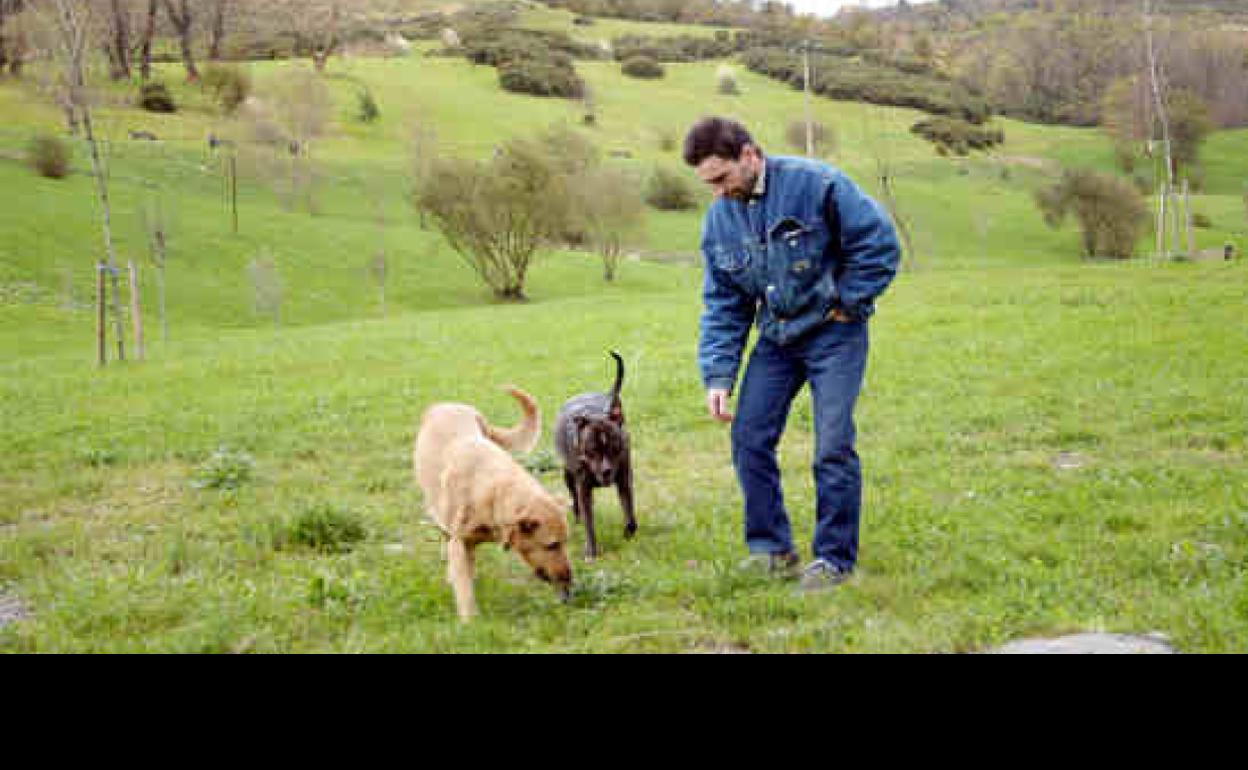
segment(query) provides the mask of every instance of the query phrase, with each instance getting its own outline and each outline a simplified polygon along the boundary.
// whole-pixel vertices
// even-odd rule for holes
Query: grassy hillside
[[[120,258],[147,260],[140,211],[159,200],[172,225],[169,285],[171,340],[160,340],[151,268],[144,268],[150,361],[93,368],[92,263],[103,255],[85,155],[77,151],[74,176],[59,182],[36,178],[19,160],[33,132],[58,129],[56,112],[26,86],[0,83],[0,539],[0,597],[18,597],[31,618],[0,628],[0,650],[23,651],[972,651],[1025,635],[1084,630],[1165,632],[1183,651],[1245,651],[1248,638],[1248,379],[1245,262],[1085,264],[1078,257],[1078,233],[1044,227],[1030,196],[1063,163],[1112,168],[1110,146],[1098,132],[1002,122],[1008,140],[995,156],[945,160],[908,132],[916,113],[820,100],[816,116],[838,132],[833,159],[874,190],[877,158],[892,163],[901,205],[919,237],[918,269],[903,274],[881,304],[860,418],[867,504],[861,575],[834,594],[814,598],[740,573],[740,510],[724,431],[704,417],[693,357],[698,313],[700,213],[651,215],[618,282],[606,285],[594,257],[566,250],[542,256],[525,305],[494,305],[436,233],[423,230],[405,202],[413,125],[435,132],[443,152],[485,158],[497,142],[581,117],[576,105],[502,94],[494,70],[446,58],[335,61],[328,81],[336,107],[328,135],[312,146],[320,176],[317,213],[285,206],[281,156],[246,146],[251,134],[166,70],[183,112],[160,118],[127,107],[125,89],[105,91],[98,116],[108,142]],[[424,522],[410,478],[410,446],[419,414],[432,400],[468,400],[501,424],[516,413],[499,386],[513,381],[536,394],[550,422],[566,396],[608,384],[607,348],[623,351],[629,368],[624,394],[637,453],[640,537],[624,542],[615,500],[600,496],[602,560],[577,564],[578,592],[566,608],[500,549],[482,551],[479,624],[461,628],[443,577],[437,533]],[[698,116],[718,111],[747,119],[770,152],[784,151],[785,126],[804,114],[801,94],[740,70],[741,97],[714,94],[716,63],[671,66],[665,81],[639,83],[606,62],[577,65],[595,92],[599,121],[585,133],[639,171],[680,162],[672,144]],[[1208,193],[1197,200],[1214,225],[1198,234],[1206,249],[1244,235],[1248,131],[1216,134],[1206,149]],[[799,543],[811,538],[810,407],[803,395],[782,451]],[[209,131],[244,144],[240,235],[230,233],[219,165],[205,154]],[[282,282],[281,325],[257,309],[249,265],[271,257]],[[302,546],[301,533],[328,515],[361,528],[340,550]],[[367,127],[351,117],[362,84],[376,95],[383,118]],[[548,434],[531,464],[551,490],[561,490]],[[380,247],[391,261],[385,312],[367,269]],[[259,95],[294,65],[253,65]],[[153,130],[161,143],[128,141],[129,129]],[[241,473],[237,489],[203,487]]]
[[[873,361],[860,414],[867,503],[861,571],[855,582],[826,597],[799,597],[788,587],[738,573],[740,517],[724,431],[705,419],[690,353],[697,313],[696,282],[684,268],[643,265],[634,270],[671,288],[498,307],[418,312],[387,321],[347,322],[283,331],[242,331],[178,342],[146,365],[91,371],[68,344],[55,355],[12,357],[3,364],[3,563],[0,579],[31,608],[33,619],[0,631],[0,644],[13,651],[697,651],[961,651],[982,649],[1019,636],[1080,630],[1163,631],[1184,651],[1243,651],[1248,634],[1248,476],[1245,461],[1245,328],[1238,320],[1247,297],[1243,265],[1193,265],[961,271],[904,276],[884,303],[874,328]],[[567,608],[501,549],[483,549],[479,585],[483,621],[460,628],[442,574],[437,533],[424,523],[409,480],[410,444],[419,412],[434,399],[466,399],[503,424],[516,413],[498,385],[514,381],[535,391],[548,416],[569,393],[606,386],[608,347],[624,351],[629,369],[625,395],[637,456],[641,534],[624,542],[615,500],[600,499],[601,561],[577,564],[578,593]],[[782,451],[799,542],[810,540],[810,410],[803,396]],[[328,508],[364,531],[340,553],[316,551],[295,541],[298,523]],[[252,473],[235,491],[195,487],[240,466]],[[557,470],[539,476],[558,491]]]

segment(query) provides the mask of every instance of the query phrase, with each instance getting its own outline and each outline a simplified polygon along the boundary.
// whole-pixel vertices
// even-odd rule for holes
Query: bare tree
[[[140,67],[140,76],[144,82],[150,81],[152,72],[152,48],[156,30],[156,26],[159,4],[159,0],[148,0],[145,24],[144,25],[141,40]]]
[[[895,122],[895,113],[894,109],[873,107],[864,113],[864,137],[866,137],[869,154],[875,161],[877,178],[879,182],[882,201],[894,223],[903,242],[904,265],[910,269],[918,269],[919,257],[908,218],[902,215],[898,202],[895,183],[897,176],[897,167],[894,161],[892,141],[886,138],[894,133],[874,122],[883,108],[889,124]]]
[[[194,17],[189,0],[176,0],[177,4],[175,8],[175,0],[163,0],[167,15],[179,35],[182,57],[187,73],[188,82],[199,82],[200,74],[195,63],[193,53],[193,29]]]
[[[26,4],[25,0],[0,0],[0,77],[5,74],[6,67],[15,76],[20,74],[25,54],[25,33],[17,18],[25,9]]]
[[[312,143],[328,129],[332,114],[331,94],[321,79],[308,70],[295,70],[273,87],[269,95],[272,109],[272,119],[286,147],[290,163],[290,195],[288,201],[291,209],[302,196],[310,213],[317,213],[315,190],[316,169],[312,160]]]
[[[109,34],[105,48],[110,64],[110,77],[116,81],[129,79],[132,73],[131,66],[131,24],[129,4],[126,0],[109,0]]]
[[[164,206],[163,196],[153,195],[144,205],[140,213],[145,230],[148,236],[149,258],[156,271],[158,286],[158,303],[163,341],[167,343],[169,339],[169,327],[166,297],[166,279],[170,225]]]
[[[329,59],[338,51],[343,42],[342,26],[344,21],[343,0],[269,0],[263,4],[265,14],[272,14],[295,38],[297,53],[307,53],[312,59],[317,72],[324,72]]]
[[[88,47],[93,31],[92,6],[75,0],[53,0],[50,4],[37,7],[52,35],[58,62],[64,70],[68,107],[74,119],[81,124],[90,153],[97,200],[102,214],[102,232],[107,260],[105,268],[111,278],[113,319],[119,360],[125,360],[125,342],[119,283],[119,272],[112,233],[111,208],[107,174],[94,130],[91,108],[86,91],[86,60]],[[102,346],[99,365],[105,363]]]
[[[233,0],[213,0],[211,22],[209,29],[209,49],[208,58],[212,61],[221,61],[223,57],[223,46],[227,31],[227,23],[233,4]]]
[[[623,257],[626,240],[637,232],[643,221],[645,206],[640,190],[640,180],[623,169],[610,167],[588,169],[572,182],[574,201],[573,216],[585,231],[591,244],[603,260],[605,281],[612,282],[616,277]]]

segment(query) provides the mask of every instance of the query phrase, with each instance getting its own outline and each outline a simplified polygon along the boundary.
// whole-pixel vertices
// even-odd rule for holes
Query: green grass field
[[[162,120],[126,107],[124,91],[108,91],[99,119],[110,144],[116,229],[121,259],[147,260],[140,210],[159,198],[171,222],[168,342],[160,337],[151,267],[143,273],[149,361],[94,368],[93,263],[103,255],[84,153],[67,181],[40,180],[17,160],[34,130],[56,128],[57,113],[22,85],[0,84],[0,597],[18,597],[28,618],[0,628],[0,650],[17,651],[945,652],[982,650],[1024,636],[1095,630],[1164,633],[1184,652],[1248,652],[1247,263],[1083,263],[1074,228],[1046,229],[1030,198],[1054,161],[1112,167],[1109,145],[1097,132],[1004,123],[1008,142],[993,159],[943,160],[907,132],[917,113],[820,101],[818,117],[838,130],[835,160],[872,188],[877,155],[894,163],[900,200],[919,238],[918,268],[904,273],[881,303],[859,423],[866,479],[862,561],[854,582],[815,597],[735,570],[745,551],[726,431],[705,417],[693,357],[699,308],[698,213],[651,216],[616,284],[606,285],[594,257],[560,250],[541,257],[525,305],[495,305],[435,233],[422,230],[403,199],[413,123],[436,131],[444,152],[484,157],[497,142],[580,117],[572,104],[503,95],[492,70],[444,59],[336,61],[330,80],[337,117],[318,145],[318,214],[283,206],[281,167],[253,152],[244,167],[240,235],[230,233],[218,166],[204,157],[207,132],[247,139],[244,128],[212,112],[204,95],[177,84],[182,113]],[[601,560],[576,562],[578,589],[567,607],[501,549],[483,548],[477,589],[483,617],[466,628],[456,620],[435,530],[424,521],[410,472],[410,449],[420,411],[437,399],[473,402],[500,424],[517,414],[501,385],[517,383],[537,395],[549,425],[565,397],[610,384],[608,349],[621,350],[630,370],[624,391],[638,466],[640,536],[625,542],[617,502],[599,493]],[[628,150],[637,169],[680,160],[662,145],[703,113],[723,112],[749,119],[766,147],[782,151],[785,126],[802,114],[801,94],[741,71],[742,97],[714,95],[715,63],[673,66],[658,84],[628,80],[610,63],[579,64],[600,105],[594,140],[605,150]],[[1243,236],[1248,131],[1219,133],[1206,148],[1208,193],[1197,199],[1213,226],[1198,233],[1203,249]],[[781,451],[796,532],[805,547],[812,529],[810,406],[803,395]],[[257,309],[248,267],[261,254],[275,262],[282,286],[281,325]],[[305,533],[328,516],[361,528],[333,549],[310,546]],[[369,127],[349,118],[360,83],[375,92],[384,117]],[[548,436],[531,465],[550,489],[563,492]],[[391,261],[384,313],[367,267],[380,247]],[[290,65],[255,65],[258,89]],[[125,140],[138,127],[163,136],[158,145]]]

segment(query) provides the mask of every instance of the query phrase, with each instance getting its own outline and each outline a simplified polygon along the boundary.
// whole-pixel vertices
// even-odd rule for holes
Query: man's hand
[[[829,315],[834,322],[841,323],[851,323],[852,319],[840,309],[836,309]]]
[[[711,389],[707,391],[707,405],[711,417],[721,422],[732,422],[733,418],[733,414],[728,409],[731,396],[729,390],[719,389]]]

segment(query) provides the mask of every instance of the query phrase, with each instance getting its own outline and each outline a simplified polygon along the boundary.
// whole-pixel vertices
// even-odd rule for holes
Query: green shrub
[[[835,132],[825,124],[816,122],[812,125],[814,144],[816,155],[836,148],[836,139]],[[790,123],[786,131],[786,138],[791,148],[805,153],[807,141],[807,125],[805,121],[795,121]]]
[[[684,211],[696,209],[698,205],[697,197],[694,187],[684,174],[670,169],[664,166],[657,166],[646,187],[645,199],[648,204],[657,209],[665,211]]]
[[[611,47],[616,60],[622,62],[637,56],[644,56],[663,62],[689,62],[729,58],[739,52],[739,46],[728,36],[718,36],[714,38],[686,35],[659,37],[648,37],[633,35],[625,35],[613,39]]]
[[[358,93],[357,98],[358,105],[357,112],[357,117],[360,122],[370,124],[376,121],[380,118],[380,110],[378,105],[370,90],[366,88]]]
[[[812,58],[813,71],[812,91],[829,98],[920,109],[930,113],[958,118],[977,125],[985,122],[992,114],[986,100],[943,77],[929,73],[919,74],[904,71],[890,64],[869,61],[859,57],[836,55],[821,55]],[[752,71],[785,82],[798,89],[804,88],[805,73],[802,56],[784,48],[760,47],[748,51],[743,57],[744,64]]]
[[[144,110],[161,113],[174,113],[178,110],[176,104],[168,89],[163,83],[153,82],[142,85],[139,97],[139,106]]]
[[[622,70],[624,74],[632,77],[644,79],[656,79],[664,77],[666,69],[656,60],[648,56],[638,55],[625,60],[622,65]]]
[[[233,114],[252,93],[252,82],[250,74],[240,66],[215,64],[208,65],[204,73],[202,81],[204,88],[210,92],[225,114]]]
[[[507,91],[547,97],[579,98],[583,96],[585,87],[584,82],[571,67],[550,62],[524,59],[499,66],[500,85]]]
[[[35,137],[30,146],[28,156],[29,163],[36,172],[45,178],[62,179],[68,175],[71,157],[71,150],[67,143],[56,137],[47,134]]]
[[[933,143],[942,155],[952,152],[960,156],[967,156],[971,150],[987,150],[1004,142],[1004,131],[999,128],[977,126],[961,119],[942,116],[938,116],[915,123],[911,128],[911,132]]]
[[[1036,201],[1049,227],[1059,227],[1068,214],[1073,214],[1079,222],[1082,233],[1084,256],[1127,259],[1133,256],[1136,244],[1150,221],[1146,201],[1131,182],[1111,174],[1087,170],[1065,171],[1061,181],[1036,193]]]
[[[255,462],[252,456],[244,452],[231,450],[227,447],[221,447],[203,464],[196,470],[191,486],[196,489],[237,490],[254,477]]]
[[[326,504],[316,504],[300,512],[287,524],[287,537],[292,544],[327,553],[345,552],[355,544],[365,539],[368,533],[358,514],[349,510],[337,508]]]

